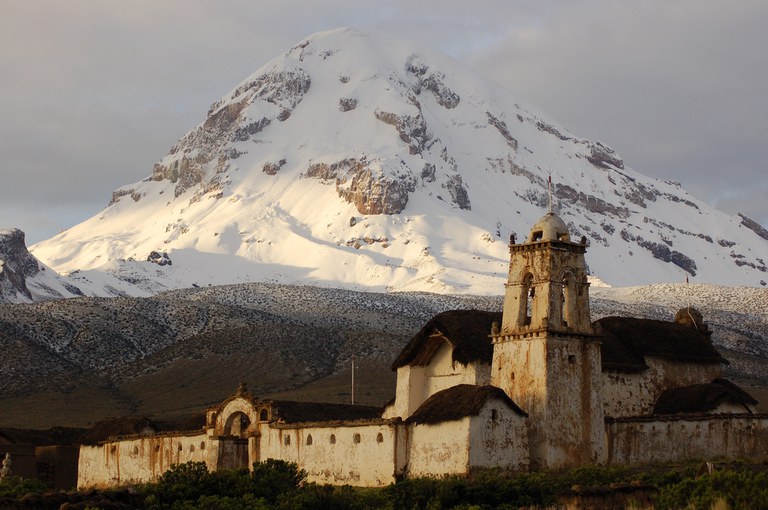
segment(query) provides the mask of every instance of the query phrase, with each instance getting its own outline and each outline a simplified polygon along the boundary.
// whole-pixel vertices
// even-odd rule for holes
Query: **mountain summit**
[[[116,190],[107,208],[92,218],[32,248],[34,254],[58,271],[105,270],[150,292],[171,288],[252,281],[268,281],[358,288],[489,294],[500,294],[508,265],[507,241],[512,233],[522,238],[549,206],[548,178],[551,174],[553,209],[568,225],[572,238],[587,237],[591,272],[613,286],[681,280],[688,276],[708,283],[761,286],[768,277],[764,256],[768,251],[768,232],[747,217],[729,217],[687,194],[678,183],[651,179],[631,170],[614,150],[599,142],[577,137],[446,55],[390,36],[347,29],[339,29],[312,35],[254,73],[210,107],[207,117],[173,146],[145,180]]]

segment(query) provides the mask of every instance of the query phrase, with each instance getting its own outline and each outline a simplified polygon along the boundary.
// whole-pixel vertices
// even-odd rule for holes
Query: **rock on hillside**
[[[13,229],[0,229],[0,303],[20,303],[77,296],[84,294],[78,287],[67,281],[41,263],[27,250],[24,231]]]
[[[585,235],[589,243],[588,262],[593,273],[612,286],[682,280],[685,275],[703,282],[759,286],[768,281],[768,239],[761,227],[747,218],[727,216],[689,195],[678,183],[651,179],[631,169],[616,151],[600,142],[579,137],[449,57],[434,50],[382,34],[340,29],[313,35],[272,60],[212,104],[205,119],[180,139],[142,181],[116,189],[104,212],[32,248],[35,254],[61,272],[102,269],[147,291],[254,281],[298,283],[371,290],[399,290],[485,294],[495,293],[508,268],[507,240],[512,232],[522,237],[548,207],[548,174],[554,182],[553,203],[576,240]],[[174,263],[150,268],[136,265],[156,252]]]

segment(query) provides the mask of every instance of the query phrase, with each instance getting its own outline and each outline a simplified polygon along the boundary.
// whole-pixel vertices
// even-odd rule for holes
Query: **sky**
[[[768,3],[763,0],[648,0],[643,2],[606,0],[494,0],[470,2],[463,0],[325,0],[185,0],[113,2],[101,0],[0,0],[0,228],[18,227],[26,232],[28,246],[97,214],[109,202],[113,189],[144,179],[178,139],[204,119],[209,106],[254,71],[314,32],[345,26],[387,32],[439,49],[507,88],[513,96],[543,112],[577,136],[602,141],[618,151],[628,167],[655,178],[679,181],[688,192],[729,214],[741,212],[768,227],[768,29]]]

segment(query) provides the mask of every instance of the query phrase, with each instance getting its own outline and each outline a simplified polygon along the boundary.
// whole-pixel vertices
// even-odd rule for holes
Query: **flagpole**
[[[352,362],[351,371],[351,402],[354,406],[355,400],[355,357],[353,353],[351,364]]]

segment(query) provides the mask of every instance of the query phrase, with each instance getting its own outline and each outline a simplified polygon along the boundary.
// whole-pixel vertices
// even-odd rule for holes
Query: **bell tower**
[[[528,414],[530,457],[533,468],[550,468],[600,463],[604,457],[604,426],[601,389],[601,361],[599,340],[590,322],[589,295],[585,261],[586,239],[572,243],[566,223],[550,211],[534,225],[525,243],[517,244],[511,239],[509,274],[506,286],[501,329],[491,335],[494,346],[491,379],[491,384],[501,388]]]

